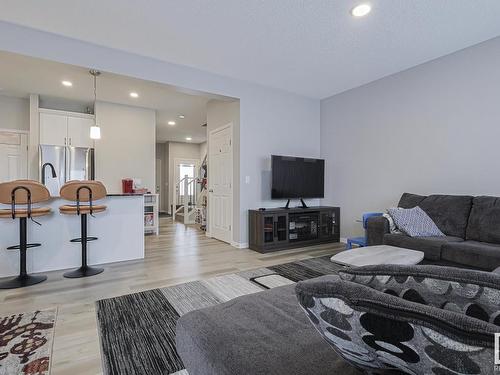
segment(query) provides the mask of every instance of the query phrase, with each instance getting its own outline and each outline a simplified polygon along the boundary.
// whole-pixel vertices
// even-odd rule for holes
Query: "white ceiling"
[[[185,137],[192,137],[192,143],[199,143],[206,140],[206,128],[201,126],[206,123],[206,103],[212,98],[225,99],[218,96],[182,91],[174,87],[103,72],[98,79],[98,100],[153,109],[156,110],[157,124],[157,142],[173,141],[186,142]],[[31,93],[41,94],[41,98],[46,97],[45,102],[55,103],[74,102],[81,103],[92,107],[93,99],[93,79],[86,68],[52,62],[0,51],[0,94],[26,98]],[[61,80],[68,80],[73,83],[73,87],[65,87],[61,84]],[[139,98],[133,99],[128,94],[133,91],[139,93]],[[167,124],[170,120],[175,121],[177,125],[171,126]],[[185,119],[178,118],[180,114],[185,115]]]
[[[323,98],[372,81],[500,35],[500,1],[496,0],[270,0],[147,0],[84,0],[2,0],[0,16],[2,20],[94,43],[265,85],[317,98]],[[355,19],[349,15],[350,8],[363,1],[370,2],[374,9],[366,18]]]

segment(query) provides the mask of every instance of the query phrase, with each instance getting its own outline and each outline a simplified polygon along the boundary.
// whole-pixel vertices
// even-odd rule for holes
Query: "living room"
[[[497,199],[498,193],[496,173],[500,75],[500,5],[494,1],[423,1],[326,2],[299,4],[218,1],[209,5],[195,0],[176,5],[154,1],[146,9],[135,3],[110,1],[93,8],[81,2],[7,2],[0,16],[0,51],[165,84],[186,92],[201,92],[238,100],[238,119],[233,122],[231,146],[230,214],[220,241],[188,225],[161,222],[158,236],[146,236],[144,245],[149,254],[145,259],[100,264],[106,272],[69,283],[61,270],[49,272],[46,283],[0,291],[0,319],[3,323],[0,373],[85,374],[260,374],[357,373],[358,369],[379,373],[437,374],[493,373],[500,289],[500,277],[493,271],[500,266],[500,241],[496,235]],[[298,162],[322,161],[323,188],[310,194],[305,190],[274,196],[276,166],[272,157],[290,157]],[[286,221],[286,241],[267,252],[253,251],[251,215],[277,215],[292,197]],[[293,243],[290,215],[296,212],[312,214],[325,210],[335,236],[321,241]],[[10,190],[2,207],[1,226],[17,239],[19,218],[12,219]],[[112,230],[97,234],[100,239],[88,246],[90,254],[98,242],[121,234]],[[28,220],[28,239],[44,229]],[[8,336],[17,327],[22,327],[27,336]],[[414,233],[414,219],[404,215],[416,214],[421,225]],[[273,241],[279,229],[277,219],[271,223]],[[29,347],[28,334],[41,339]],[[440,237],[430,244],[417,237]],[[302,197],[309,209],[296,208]],[[26,251],[29,263],[37,249]],[[16,345],[28,348],[17,355]],[[351,239],[354,249],[344,250]],[[32,321],[38,328],[26,328]]]

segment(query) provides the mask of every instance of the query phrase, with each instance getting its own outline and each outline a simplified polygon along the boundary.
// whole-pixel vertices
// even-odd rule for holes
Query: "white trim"
[[[232,246],[239,249],[245,249],[249,248],[249,243],[243,243],[233,241],[231,242],[231,246]]]
[[[207,152],[208,168],[207,184],[208,194],[207,217],[208,221],[207,232],[211,230],[211,225],[212,221],[210,215],[210,167],[211,163],[210,150],[210,139],[212,135],[228,128],[230,129],[231,149],[231,172],[232,176],[231,189],[231,225],[230,234],[231,244],[233,243],[235,222],[234,207],[234,188],[235,184],[234,167],[234,135],[233,122],[226,123],[227,124],[214,129],[208,132],[207,143]]]
[[[10,129],[4,128],[0,128],[0,132],[16,133],[19,134],[29,134],[29,130]]]
[[[71,117],[77,117],[94,119],[96,117],[92,114],[88,114],[79,112],[75,112],[59,110],[49,109],[43,108],[39,108],[39,113],[43,113],[54,114],[63,115]]]
[[[343,243],[347,244],[347,238],[341,237],[340,238],[340,242]]]

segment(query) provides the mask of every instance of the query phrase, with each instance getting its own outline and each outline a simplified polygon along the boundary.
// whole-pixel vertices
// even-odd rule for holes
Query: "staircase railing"
[[[172,219],[175,223],[177,214],[182,213],[184,224],[194,224],[194,209],[197,203],[198,187],[198,179],[194,177],[190,177],[186,175],[176,184],[172,206]]]

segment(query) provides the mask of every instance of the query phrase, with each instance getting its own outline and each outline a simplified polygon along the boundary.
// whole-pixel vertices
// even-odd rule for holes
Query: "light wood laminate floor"
[[[63,271],[47,272],[48,280],[41,284],[26,288],[0,291],[0,316],[12,313],[26,312],[57,307],[58,315],[56,323],[51,375],[102,374],[101,361],[94,304],[96,300],[142,291],[244,270],[268,266],[313,257],[332,254],[344,244],[330,244],[266,254],[260,254],[248,249],[237,249],[229,245],[207,237],[195,227],[173,224],[170,218],[161,218],[160,236],[149,236],[145,237],[146,255],[144,260],[106,264],[104,273],[93,277],[81,279],[66,279],[62,277]],[[31,251],[44,251],[42,247]]]

